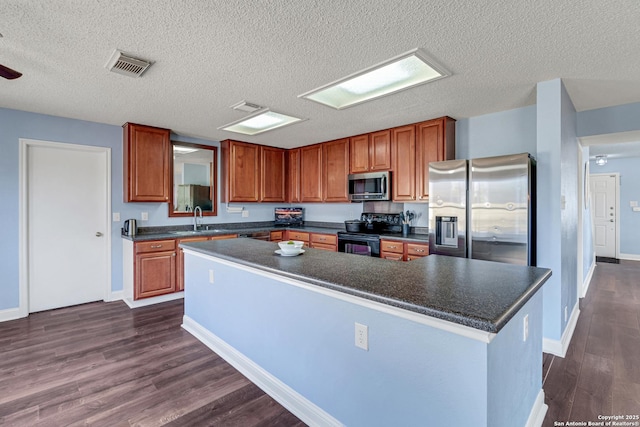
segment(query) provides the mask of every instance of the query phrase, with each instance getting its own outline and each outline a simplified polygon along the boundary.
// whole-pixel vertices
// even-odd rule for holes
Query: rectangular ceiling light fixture
[[[263,109],[249,116],[237,121],[228,124],[218,128],[219,129],[249,135],[255,135],[278,128],[296,123],[305,119],[295,117],[275,112],[268,109]]]
[[[416,49],[346,77],[342,79],[298,96],[341,110],[361,103],[443,78],[451,75],[444,68],[438,65],[420,49]]]

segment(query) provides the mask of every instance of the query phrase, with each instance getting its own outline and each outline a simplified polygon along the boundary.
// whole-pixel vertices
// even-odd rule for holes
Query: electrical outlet
[[[528,314],[524,316],[523,323],[523,341],[526,342],[528,338],[529,330],[529,316]]]
[[[242,213],[242,217],[245,218],[249,217],[249,211],[247,210],[243,210]]]
[[[112,221],[115,222],[119,222],[120,220],[120,213],[116,212],[115,211],[112,215]]]
[[[209,281],[212,285],[214,282],[214,273],[213,269],[210,269],[209,272]]]
[[[148,219],[148,212],[141,212],[141,220],[143,221],[147,221]]]
[[[368,351],[368,326],[355,322],[355,346],[364,350]]]

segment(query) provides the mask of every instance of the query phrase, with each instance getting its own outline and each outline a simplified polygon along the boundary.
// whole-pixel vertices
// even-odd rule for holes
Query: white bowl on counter
[[[281,242],[278,242],[279,247],[283,254],[297,254],[301,252],[304,242],[300,241],[285,241]]]

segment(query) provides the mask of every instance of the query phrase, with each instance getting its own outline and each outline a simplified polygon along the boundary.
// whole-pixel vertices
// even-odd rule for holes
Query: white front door
[[[26,201],[26,237],[28,312],[34,312],[105,299],[108,284],[108,253],[109,249],[108,228],[108,175],[107,170],[109,150],[105,148],[22,140],[26,151],[25,197]]]
[[[590,182],[593,218],[594,222],[594,243],[596,256],[601,257],[616,258],[617,240],[616,242],[617,210],[617,179],[615,175],[590,175]]]

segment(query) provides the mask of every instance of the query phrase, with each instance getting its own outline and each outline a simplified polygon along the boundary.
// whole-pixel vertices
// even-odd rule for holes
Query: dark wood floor
[[[77,425],[110,426],[305,426],[299,420],[182,328],[183,302],[178,301],[131,310],[122,302],[94,303],[33,314],[24,319],[0,323],[0,426],[73,426]]]
[[[623,261],[619,264],[598,263],[587,295],[581,302],[581,313],[565,358],[544,355],[544,370],[545,378],[543,387],[549,408],[543,426],[553,426],[555,421],[563,422],[570,421],[598,421],[598,415],[640,415],[640,262]]]

